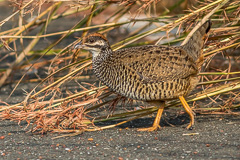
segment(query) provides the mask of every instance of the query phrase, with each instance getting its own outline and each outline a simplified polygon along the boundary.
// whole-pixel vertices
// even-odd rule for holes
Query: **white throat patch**
[[[101,51],[101,50],[97,48],[93,48],[88,51],[92,54],[93,58],[96,58],[99,54]]]

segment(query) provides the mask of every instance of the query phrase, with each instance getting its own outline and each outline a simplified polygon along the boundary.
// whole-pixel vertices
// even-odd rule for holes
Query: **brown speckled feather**
[[[148,45],[136,47],[132,47],[118,50],[113,52],[106,38],[102,34],[95,33],[83,38],[82,43],[83,48],[89,50],[93,55],[93,70],[97,77],[112,90],[126,97],[139,100],[148,101],[153,101],[158,100],[163,101],[176,98],[189,94],[196,85],[198,81],[197,77],[198,71],[196,62],[200,55],[203,42],[202,36],[209,30],[210,22],[207,22],[200,27],[186,45],[177,47],[152,45]]]
[[[201,64],[200,60],[202,55],[203,38],[210,28],[210,20],[202,25],[193,33],[188,42],[181,46],[177,47],[168,46],[148,45],[136,47],[132,47],[113,51],[112,50],[107,40],[103,35],[96,33],[83,38],[82,42],[76,45],[76,48],[83,48],[91,52],[93,56],[93,71],[98,78],[111,89],[117,93],[125,97],[148,102],[150,104],[158,107],[157,115],[152,126],[152,127],[140,129],[142,131],[152,131],[156,130],[160,127],[159,123],[165,106],[165,101],[171,99],[179,98],[183,106],[190,117],[190,122],[186,129],[192,129],[194,124],[194,113],[185,100],[184,96],[190,93],[197,84],[198,80],[197,76],[198,72],[198,68]]]
[[[113,56],[120,61],[123,65],[127,66],[133,70],[147,83],[159,82],[171,80],[178,78],[185,78],[191,75],[195,75],[197,72],[197,68],[194,63],[191,57],[188,56],[185,51],[177,47],[160,46],[148,45],[150,46],[138,47],[134,47],[129,50],[120,50],[116,52]],[[143,49],[147,50],[149,51],[142,52]]]
[[[150,46],[131,47],[133,48],[122,49],[115,52],[113,54],[110,58],[101,65],[97,64],[98,65],[93,64],[94,66],[95,74],[108,86],[116,92],[122,95],[130,98],[142,100],[146,101],[157,100],[164,100],[171,99],[175,98],[179,96],[188,94],[191,89],[194,88],[196,83],[192,83],[192,79],[196,81],[196,77],[198,72],[197,68],[191,57],[190,57],[181,49],[177,47],[172,47],[149,45]],[[107,71],[108,66],[112,69]]]

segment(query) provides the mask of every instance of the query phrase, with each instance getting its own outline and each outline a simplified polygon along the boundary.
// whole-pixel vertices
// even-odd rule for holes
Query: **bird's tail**
[[[181,46],[193,59],[195,61],[196,61],[200,58],[201,58],[203,43],[204,45],[204,35],[210,30],[211,26],[211,21],[209,20],[203,24],[196,30],[185,44]]]

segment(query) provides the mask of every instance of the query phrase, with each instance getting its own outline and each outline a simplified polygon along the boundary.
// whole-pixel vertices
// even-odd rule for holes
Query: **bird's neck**
[[[109,47],[105,48],[103,48],[97,53],[93,54],[93,63],[97,63],[98,65],[105,62],[105,61],[109,61],[107,60],[111,59],[113,52],[111,48]]]
[[[93,58],[93,70],[96,76],[103,82],[107,81],[108,77],[108,75],[112,75],[112,72],[114,72],[115,62],[114,63],[114,58],[112,58],[114,53],[110,47],[109,49],[105,49],[100,52],[98,56],[94,57]]]

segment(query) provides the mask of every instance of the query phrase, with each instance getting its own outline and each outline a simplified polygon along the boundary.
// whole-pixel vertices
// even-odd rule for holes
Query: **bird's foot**
[[[194,126],[191,122],[190,123],[186,128],[186,129],[191,130],[193,130]]]
[[[145,128],[141,128],[137,130],[140,131],[146,131],[150,132],[158,130],[158,128],[161,128],[160,125],[154,125],[151,127]]]

